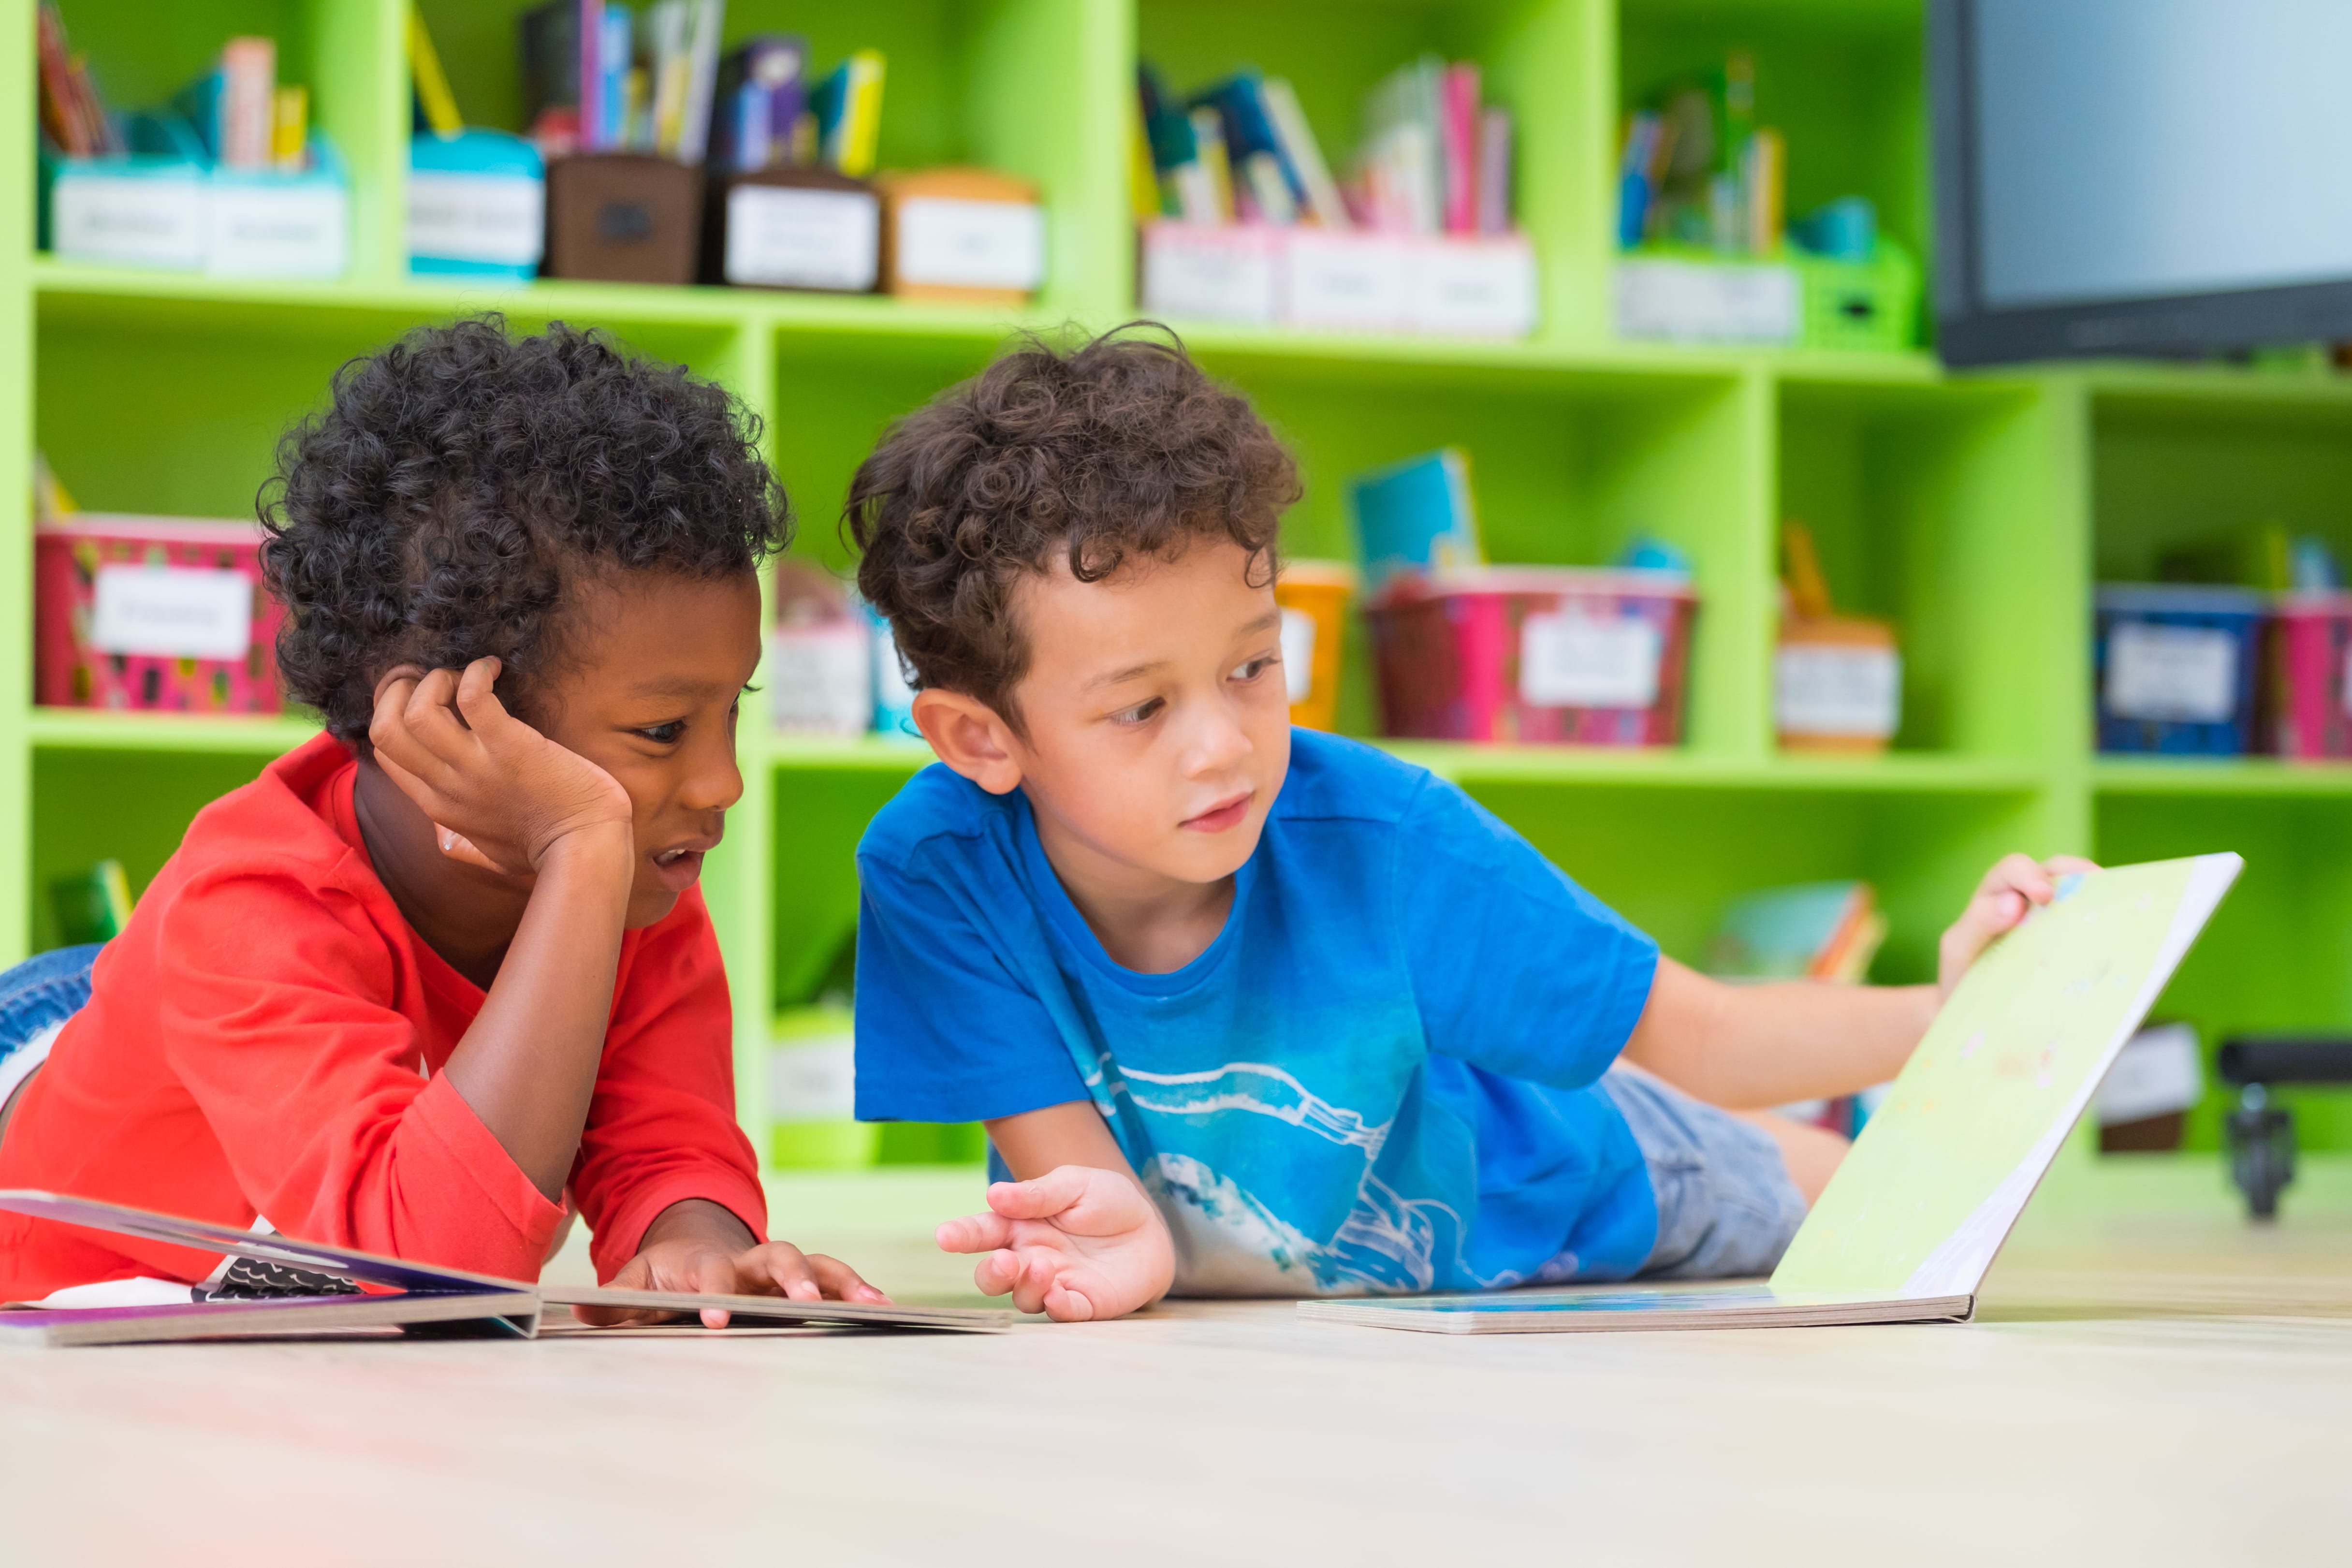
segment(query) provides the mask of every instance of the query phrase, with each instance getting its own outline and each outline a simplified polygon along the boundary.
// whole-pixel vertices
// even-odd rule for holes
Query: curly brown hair
[[[896,423],[854,477],[844,516],[861,555],[858,589],[891,626],[916,687],[954,689],[987,703],[1018,729],[1011,694],[1027,670],[1028,650],[1013,616],[1013,591],[1024,576],[1046,574],[1058,554],[1080,582],[1102,581],[1133,557],[1172,559],[1197,537],[1224,537],[1252,553],[1272,575],[1279,516],[1301,493],[1293,457],[1243,396],[1213,382],[1188,356],[1176,334],[1157,323],[1136,321],[1065,352],[1033,334],[974,377]]]
[[[749,572],[791,537],[786,499],[759,452],[759,420],[724,390],[672,365],[622,353],[603,333],[553,323],[541,335],[516,338],[494,314],[418,330],[377,353],[347,362],[336,374],[330,406],[287,432],[257,509],[270,534],[261,552],[268,587],[289,609],[276,651],[287,694],[320,710],[329,731],[365,755],[374,682],[397,664],[460,668],[483,656],[503,660],[498,692],[513,705],[562,658],[560,619],[567,584],[590,573],[665,572],[706,579]]]

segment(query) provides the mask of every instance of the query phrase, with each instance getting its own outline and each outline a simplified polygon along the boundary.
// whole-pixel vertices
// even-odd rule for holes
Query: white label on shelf
[[[204,266],[205,186],[193,169],[185,177],[113,175],[68,168],[60,173],[53,188],[51,212],[54,250],[62,259],[135,265],[163,269],[196,270]]]
[[[728,195],[724,275],[729,283],[832,289],[860,292],[873,289],[878,268],[879,210],[877,198],[865,192],[743,184],[733,187]]]
[[[1537,278],[1532,248],[1523,237],[1425,239],[1413,245],[1406,297],[1406,325],[1410,331],[1433,334],[1513,338],[1529,334],[1538,323]]]
[[[1570,610],[1527,616],[1520,627],[1520,700],[1529,707],[1647,708],[1656,700],[1663,641],[1659,629],[1649,621],[1630,617],[1598,617]]]
[[[1409,249],[1402,238],[1377,234],[1298,228],[1285,231],[1282,237],[1286,323],[1302,328],[1392,331],[1404,326]]]
[[[541,260],[544,231],[544,183],[527,174],[430,171],[411,173],[408,184],[408,254],[415,258],[517,267],[533,267]]]
[[[1318,629],[1312,614],[1286,606],[1281,611],[1280,652],[1285,673],[1287,700],[1294,704],[1306,700],[1312,693],[1312,662]]]
[[[1253,324],[1270,324],[1276,315],[1276,274],[1272,246],[1265,230],[1168,222],[1150,225],[1143,234],[1142,308],[1150,315]]]
[[[96,573],[90,644],[104,653],[190,658],[242,659],[249,649],[254,585],[243,573],[226,570],[121,564],[100,566]]]
[[[1777,265],[1716,264],[1663,260],[1635,260],[1618,263],[1614,270],[1615,321],[1620,337],[1685,342],[1791,342],[1798,339],[1801,318],[1800,285],[1794,268]]]
[[[764,679],[770,693],[772,721],[778,731],[790,732],[857,735],[872,727],[874,702],[868,636],[864,624],[853,621],[830,626],[781,628],[772,636]]]
[[[2198,1032],[2192,1024],[2179,1023],[2142,1028],[2125,1044],[2095,1091],[2094,1104],[2097,1120],[2104,1124],[2124,1123],[2190,1109],[2202,1097],[2203,1082]]]
[[[260,181],[219,180],[211,192],[206,271],[213,276],[326,279],[341,279],[348,266],[348,204],[343,188],[323,180]]]
[[[1883,739],[1894,736],[1900,722],[1900,658],[1892,648],[1820,643],[1781,645],[1776,655],[1776,721],[1780,732],[1797,735]]]
[[[1036,204],[926,196],[903,199],[897,208],[895,273],[900,281],[940,286],[1032,290],[1043,281],[1045,263],[1045,216]]]
[[[2105,689],[2106,706],[2115,716],[2129,720],[2200,723],[2227,722],[2234,716],[2238,680],[2239,640],[2224,630],[2119,620],[2109,632]]]
[[[776,1121],[847,1121],[855,1117],[855,1053],[853,1034],[844,1033],[773,1041],[770,1051],[769,1098],[771,1116]]]

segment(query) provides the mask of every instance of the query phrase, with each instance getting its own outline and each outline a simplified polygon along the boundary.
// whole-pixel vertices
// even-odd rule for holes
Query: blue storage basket
[[[2095,595],[2095,683],[2099,748],[2102,752],[2221,756],[2242,755],[2254,749],[2260,637],[2268,611],[2265,595],[2241,588],[2168,584],[2099,584]]]

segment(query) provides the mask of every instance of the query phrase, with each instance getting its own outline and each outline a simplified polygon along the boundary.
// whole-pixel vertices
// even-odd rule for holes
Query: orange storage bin
[[[1344,563],[1304,560],[1285,563],[1275,594],[1283,611],[1282,652],[1291,700],[1291,721],[1295,725],[1326,731],[1335,729],[1349,605],[1359,586],[1357,570]]]

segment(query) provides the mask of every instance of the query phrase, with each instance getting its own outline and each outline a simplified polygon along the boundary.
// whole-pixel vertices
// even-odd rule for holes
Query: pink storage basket
[[[2265,693],[2274,749],[2282,755],[2305,759],[2352,758],[2352,594],[2292,594],[2276,601],[2270,633],[2269,690]]]
[[[1695,593],[1680,574],[1629,570],[1496,568],[1447,574],[1444,579],[1400,578],[1368,608],[1388,734],[1398,737],[1492,742],[1624,746],[1672,745],[1680,740]]]
[[[257,523],[89,513],[39,526],[36,531],[36,698],[40,704],[110,710],[272,714],[282,710],[274,659],[274,641],[283,613],[262,585],[259,551],[265,536]]]

